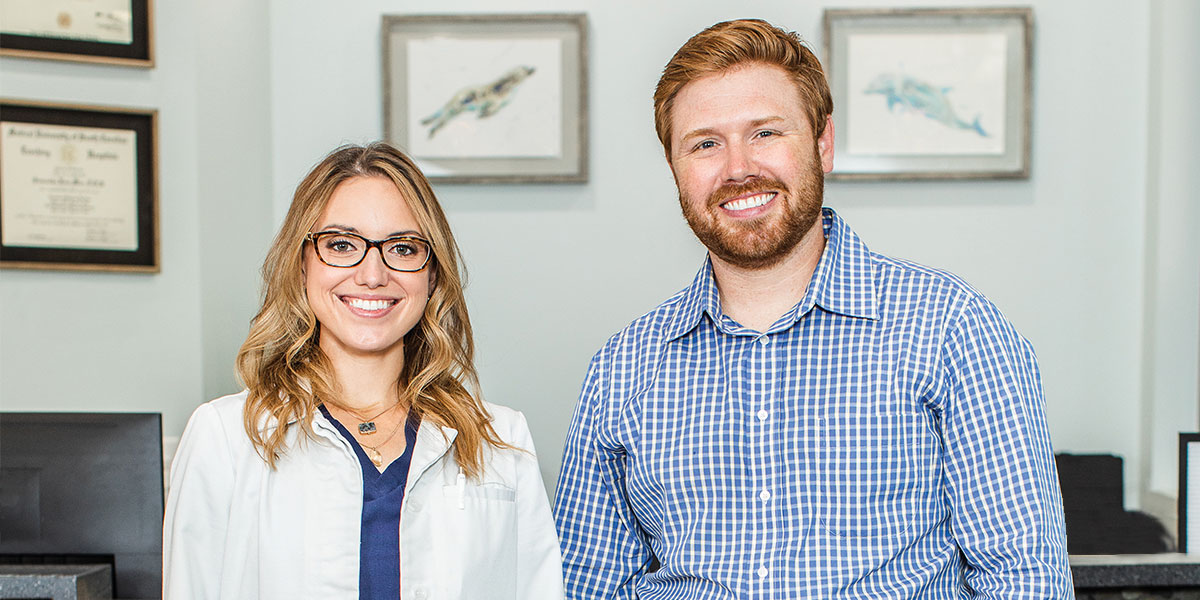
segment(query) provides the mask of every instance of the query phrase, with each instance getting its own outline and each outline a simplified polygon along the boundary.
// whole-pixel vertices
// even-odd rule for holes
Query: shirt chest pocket
[[[821,422],[815,473],[819,523],[831,534],[841,537],[864,537],[895,536],[911,529],[928,515],[927,504],[933,500],[934,471],[936,466],[936,439],[923,414],[867,414],[845,413],[827,415]]]

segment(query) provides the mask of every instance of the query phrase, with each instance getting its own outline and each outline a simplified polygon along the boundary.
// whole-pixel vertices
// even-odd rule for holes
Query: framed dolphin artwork
[[[824,12],[825,67],[834,101],[835,161],[831,179],[915,180],[934,179],[1028,178],[1030,161],[1032,41],[1033,13],[1029,7],[954,9],[831,9]]]
[[[408,152],[432,181],[444,183],[567,183],[587,181],[587,22],[584,14],[507,14],[503,15],[384,15],[382,24],[385,139]]]

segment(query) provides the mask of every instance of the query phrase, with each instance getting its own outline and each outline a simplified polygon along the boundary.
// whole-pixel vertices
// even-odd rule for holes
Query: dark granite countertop
[[[81,600],[108,600],[112,599],[111,570],[110,565],[0,565],[0,598],[69,598]]]
[[[1176,553],[1156,554],[1098,555],[1071,555],[1070,561],[1075,587],[1079,589],[1096,588],[1196,587],[1200,589],[1200,556]]]

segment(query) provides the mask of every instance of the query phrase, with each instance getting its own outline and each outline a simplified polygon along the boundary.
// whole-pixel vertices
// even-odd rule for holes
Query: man
[[[820,64],[797,36],[757,20],[717,24],[690,39],[669,62],[654,93],[656,124],[688,223],[710,252],[693,284],[614,336],[593,359],[569,433],[555,504],[568,598],[710,599],[851,598],[1072,598],[1059,491],[1034,350],[984,297],[951,274],[872,253],[836,213],[822,207],[823,177],[833,166],[832,103]]]

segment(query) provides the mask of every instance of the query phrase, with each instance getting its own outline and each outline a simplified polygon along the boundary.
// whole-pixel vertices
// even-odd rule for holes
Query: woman
[[[459,250],[426,178],[406,156],[384,143],[340,148],[328,156],[303,179],[264,264],[265,300],[237,357],[237,370],[248,390],[201,405],[191,417],[174,459],[164,530],[164,597],[168,599],[496,598],[534,599],[563,597],[558,545],[527,425],[521,413],[480,401],[473,361],[473,343],[459,270]]]

